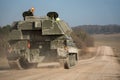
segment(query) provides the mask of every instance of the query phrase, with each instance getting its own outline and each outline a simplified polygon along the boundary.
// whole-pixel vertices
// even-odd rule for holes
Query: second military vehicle
[[[55,12],[49,12],[45,17],[27,16],[26,15],[23,21],[17,21],[14,25],[11,31],[10,36],[10,40],[8,41],[9,45],[9,52],[7,57],[10,67],[16,69],[25,69],[34,64],[35,64],[38,66],[39,63],[39,66],[45,64],[59,63],[60,65],[64,66],[64,68],[68,69],[72,67],[77,63],[78,59],[78,50],[75,45],[74,41],[71,36],[72,30],[64,21],[59,19],[58,16],[59,15]]]

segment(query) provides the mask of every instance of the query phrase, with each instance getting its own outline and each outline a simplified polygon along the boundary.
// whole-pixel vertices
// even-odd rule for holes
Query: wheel
[[[27,69],[29,66],[29,64],[27,60],[23,58],[20,58],[16,60],[10,60],[8,61],[9,65],[12,69]]]
[[[69,69],[74,66],[75,66],[76,62],[76,55],[74,54],[69,54],[68,57],[65,62],[64,67],[65,69]]]
[[[19,65],[21,69],[25,69],[29,68],[29,64],[27,60],[28,59],[22,58],[21,57],[18,61],[18,65]]]

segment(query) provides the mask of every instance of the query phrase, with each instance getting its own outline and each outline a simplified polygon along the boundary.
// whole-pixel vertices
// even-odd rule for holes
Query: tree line
[[[120,25],[82,25],[78,26],[72,28],[75,30],[79,30],[83,29],[85,31],[90,34],[107,34],[120,33]]]

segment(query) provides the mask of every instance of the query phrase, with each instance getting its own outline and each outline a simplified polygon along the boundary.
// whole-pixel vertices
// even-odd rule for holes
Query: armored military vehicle
[[[11,31],[10,36],[9,34],[10,40],[8,41],[9,45],[9,52],[7,57],[10,67],[14,69],[24,69],[29,68],[29,66],[35,65],[37,66],[43,64],[57,63],[63,66],[64,66],[64,68],[68,69],[72,67],[77,63],[78,59],[78,49],[77,49],[75,44],[74,41],[71,36],[72,30],[64,21],[59,19],[58,16],[59,15],[55,12],[50,12],[46,15],[48,16],[41,17],[31,16],[26,16],[24,20],[15,22]]]

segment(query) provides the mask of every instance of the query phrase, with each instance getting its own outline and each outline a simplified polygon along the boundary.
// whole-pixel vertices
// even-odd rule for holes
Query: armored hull
[[[16,24],[14,25],[12,30],[10,34],[10,40],[8,41],[9,45],[9,53],[7,57],[8,59],[9,65],[10,63],[11,68],[16,69],[24,69],[28,68],[32,65],[33,67],[33,63],[35,65],[40,65],[44,63],[46,64],[49,63],[58,63],[66,68],[70,68],[76,64],[78,59],[78,51],[72,38],[71,35],[72,30],[71,29],[64,21],[60,20],[59,21],[57,20],[58,14],[55,12],[49,12],[46,17],[27,16],[26,15],[25,20],[16,22]]]

